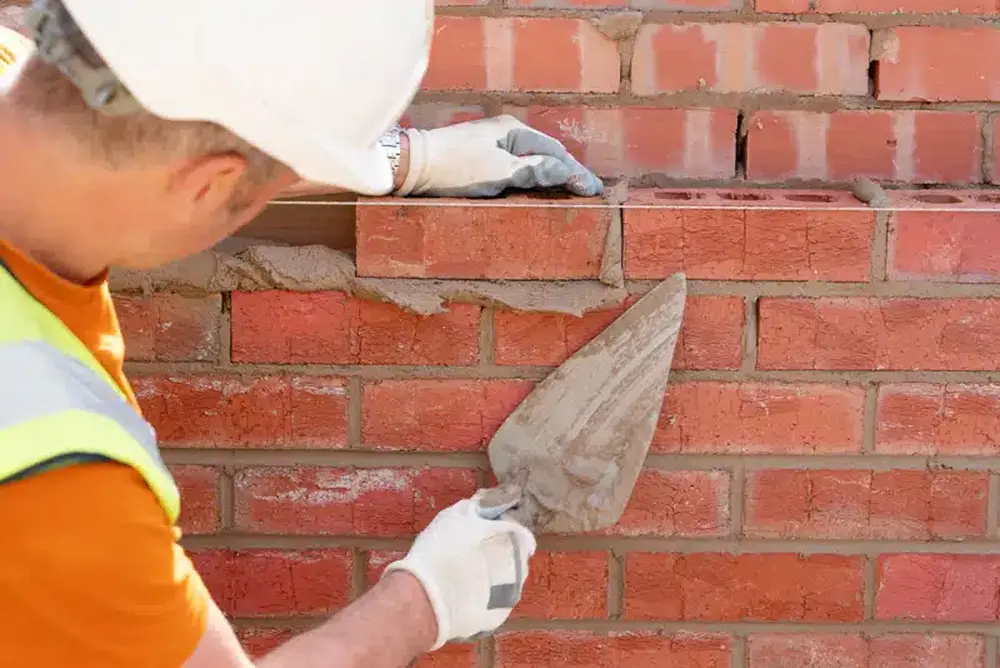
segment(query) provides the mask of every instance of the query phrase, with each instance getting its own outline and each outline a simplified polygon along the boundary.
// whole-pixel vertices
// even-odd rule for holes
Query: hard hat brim
[[[293,169],[302,179],[372,196],[390,193],[393,183],[391,164],[377,142],[406,109],[418,88],[427,66],[427,24],[434,3],[416,2],[372,4],[366,11],[366,22],[388,27],[376,42],[362,33],[351,47],[358,62],[330,62],[331,50],[324,42],[332,31],[330,22],[294,22],[295,29],[280,31],[286,41],[310,30],[316,34],[295,51],[287,46],[278,56],[264,48],[273,29],[273,12],[262,5],[251,12],[244,8],[238,21],[231,16],[232,6],[221,0],[194,3],[182,12],[153,11],[136,0],[63,0],[85,35],[143,107],[166,120],[210,121],[220,125]],[[358,33],[358,27],[336,24],[342,40]],[[399,42],[400,53],[383,53],[384,47]],[[324,4],[332,18],[341,10]],[[295,0],[303,7],[314,6],[307,0]]]

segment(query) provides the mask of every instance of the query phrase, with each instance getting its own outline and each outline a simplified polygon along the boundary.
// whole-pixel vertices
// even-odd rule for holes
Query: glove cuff
[[[404,571],[415,577],[421,584],[430,603],[436,620],[437,636],[433,645],[429,651],[435,651],[447,643],[450,637],[449,610],[442,593],[436,584],[434,578],[425,572],[420,564],[412,561],[407,558],[390,563],[383,571],[382,578],[392,571]]]
[[[409,141],[408,151],[409,161],[407,176],[400,188],[393,194],[400,197],[407,197],[416,190],[419,182],[423,179],[426,168],[428,152],[426,134],[421,130],[410,128],[405,131]]]

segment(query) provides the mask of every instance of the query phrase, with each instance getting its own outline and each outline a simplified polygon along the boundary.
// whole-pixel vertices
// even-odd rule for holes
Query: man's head
[[[118,251],[112,261],[123,265],[146,266],[171,260],[214,244],[244,224],[298,177],[287,167],[215,123],[194,121],[167,121],[145,111],[123,116],[108,116],[87,106],[76,86],[56,68],[35,55],[22,64],[3,100],[6,111],[1,120],[30,130],[34,150],[48,158],[52,176],[61,178],[52,184],[52,198],[82,193],[89,196],[76,202],[81,207],[96,207],[106,219],[106,231],[114,231]],[[26,162],[32,157],[21,154]]]
[[[36,0],[34,31],[41,48],[17,67],[0,99],[0,141],[15,149],[3,155],[5,173],[14,169],[9,160],[16,160],[19,174],[0,174],[0,188],[17,188],[17,193],[0,192],[0,216],[20,218],[65,217],[94,230],[112,247],[110,264],[137,267],[159,264],[208,247],[246,223],[285,188],[302,179],[371,194],[384,194],[391,179],[386,158],[374,143],[405,108],[419,84],[428,51],[431,0],[370,0],[366,3],[316,3],[309,0],[290,0],[280,5],[289,15],[277,15],[274,3],[252,0],[234,5],[228,0],[205,0],[180,7],[165,0]],[[137,103],[121,114],[102,106],[102,89],[87,86],[104,71]],[[392,16],[406,17],[402,27],[385,20]],[[63,57],[65,43],[72,47],[74,62]],[[40,206],[42,194],[54,199]]]

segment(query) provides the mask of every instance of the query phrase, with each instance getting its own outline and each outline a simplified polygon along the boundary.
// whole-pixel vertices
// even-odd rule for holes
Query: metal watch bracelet
[[[401,155],[401,139],[402,129],[398,124],[390,130],[379,139],[379,144],[389,159],[394,177],[399,171]]]

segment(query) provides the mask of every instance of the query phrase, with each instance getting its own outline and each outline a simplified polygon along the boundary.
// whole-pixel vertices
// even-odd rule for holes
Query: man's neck
[[[55,141],[18,115],[0,98],[0,145],[5,147],[0,161],[0,238],[44,265],[61,277],[82,284],[90,283],[105,271],[110,261],[100,237],[99,222],[93,218],[99,213],[81,205],[87,193],[79,179],[75,179],[71,167],[55,148]]]

